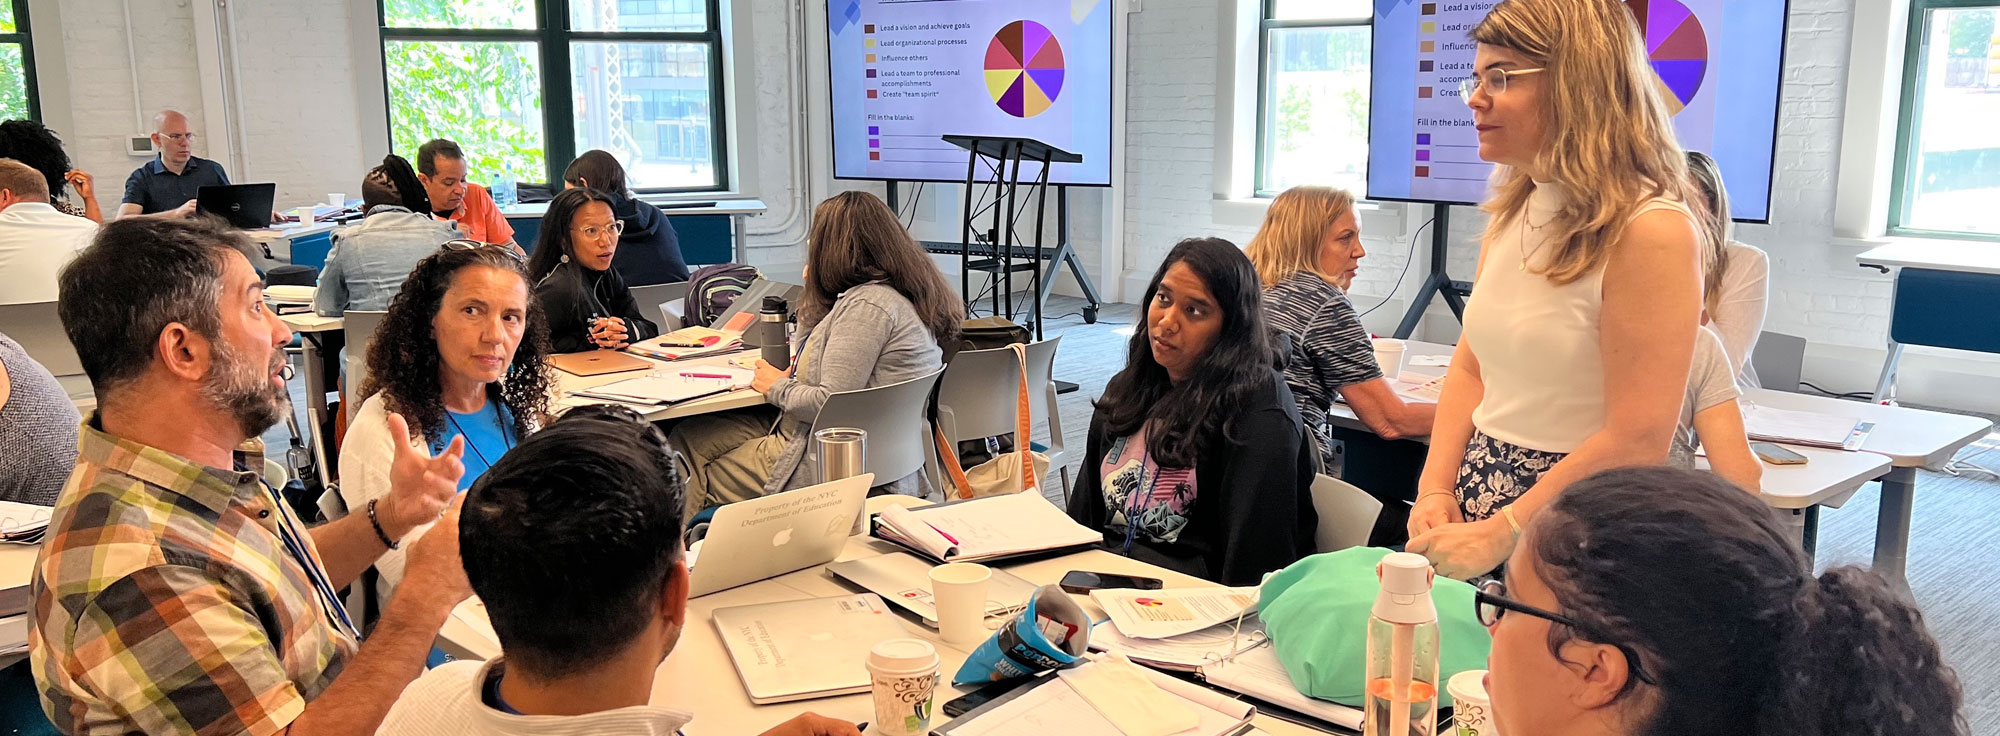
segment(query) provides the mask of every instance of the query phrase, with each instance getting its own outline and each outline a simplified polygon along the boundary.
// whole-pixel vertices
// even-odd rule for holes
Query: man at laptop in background
[[[221,164],[194,156],[191,151],[197,134],[190,131],[187,118],[180,112],[169,109],[156,114],[151,139],[158,154],[155,160],[135,169],[127,179],[124,198],[116,216],[121,217],[138,214],[151,214],[170,211],[183,215],[192,213],[197,192],[203,186],[229,185],[229,179]]]
[[[424,186],[436,216],[454,221],[467,238],[487,243],[507,245],[519,252],[524,252],[514,241],[514,232],[486,188],[468,179],[468,168],[463,151],[455,142],[445,139],[435,139],[420,145],[417,155],[418,178]]]
[[[505,455],[468,491],[459,526],[463,565],[500,641],[505,656],[487,662],[456,661],[429,671],[406,689],[385,720],[380,735],[436,736],[464,734],[675,734],[696,717],[690,710],[649,705],[657,669],[674,647],[688,619],[689,574],[681,543],[684,486],[661,433],[631,411],[606,405],[577,408]],[[860,736],[854,725],[808,713],[774,727],[765,736]]]

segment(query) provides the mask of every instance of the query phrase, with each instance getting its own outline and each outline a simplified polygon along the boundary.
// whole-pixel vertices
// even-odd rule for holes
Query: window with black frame
[[[411,157],[422,142],[434,138],[451,138],[463,147],[473,180],[489,181],[509,176],[524,181],[555,181],[577,153],[591,149],[609,150],[626,166],[630,186],[640,192],[719,190],[728,185],[724,154],[719,3],[713,0],[424,0],[379,0],[391,143],[397,153]]]
[[[40,119],[40,114],[32,48],[28,22],[28,0],[0,0],[0,119]]]
[[[1266,197],[1294,186],[1306,184],[1330,185],[1362,192],[1366,165],[1372,8],[1369,0],[1261,0],[1256,191]]]
[[[2000,210],[1991,205],[2000,197],[2000,129],[1993,122],[2000,119],[2000,0],[1912,0],[1889,227],[1892,233],[2000,240]]]

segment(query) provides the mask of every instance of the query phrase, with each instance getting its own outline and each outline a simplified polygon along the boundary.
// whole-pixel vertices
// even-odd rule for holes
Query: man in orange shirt
[[[500,211],[489,192],[482,186],[467,180],[467,167],[463,151],[455,142],[445,139],[435,139],[420,145],[417,156],[418,178],[424,186],[436,216],[454,221],[467,238],[481,242],[505,245],[521,250],[514,242],[514,230]]]

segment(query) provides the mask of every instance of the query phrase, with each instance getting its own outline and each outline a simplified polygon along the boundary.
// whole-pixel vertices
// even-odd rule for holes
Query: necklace
[[[446,415],[448,420],[464,439],[466,445],[481,462],[485,468],[491,468],[492,463],[459,423],[451,411],[447,410]],[[502,454],[512,448],[512,444],[508,441],[506,428],[501,422],[497,408],[493,408],[493,404],[489,400],[488,407],[493,409],[494,423],[502,439],[503,447]]]
[[[1552,218],[1540,225],[1534,225],[1529,222],[1529,213],[1525,206],[1518,216],[1521,224],[1520,235],[1524,245],[1530,228],[1538,235],[1541,229],[1553,223],[1560,215]],[[1524,251],[1516,269],[1522,272],[1526,272],[1528,263],[1546,244],[1546,238],[1543,241],[1536,243],[1533,249]]]

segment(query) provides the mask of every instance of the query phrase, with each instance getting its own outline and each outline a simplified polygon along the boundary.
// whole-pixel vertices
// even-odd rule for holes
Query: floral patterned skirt
[[[1465,521],[1476,521],[1491,517],[1529,491],[1544,474],[1567,454],[1529,449],[1498,440],[1476,430],[1467,444],[1467,450],[1456,481],[1456,491]]]

